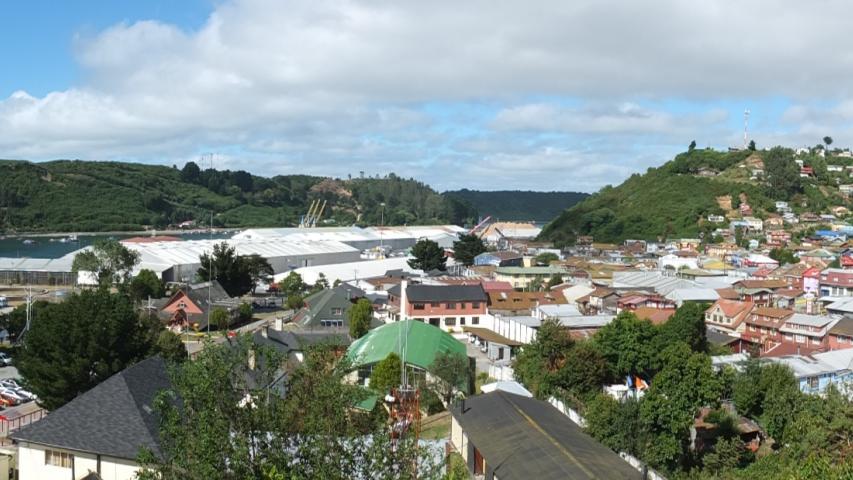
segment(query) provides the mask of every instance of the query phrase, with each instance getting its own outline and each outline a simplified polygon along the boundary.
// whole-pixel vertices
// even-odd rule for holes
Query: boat
[[[35,244],[35,241],[31,239],[25,239],[21,242],[25,245],[31,245]]]

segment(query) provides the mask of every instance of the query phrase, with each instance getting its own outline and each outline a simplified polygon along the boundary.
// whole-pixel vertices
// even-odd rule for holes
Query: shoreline
[[[39,233],[24,233],[0,234],[0,238],[12,239],[17,238],[53,238],[75,236],[105,236],[118,235],[141,236],[150,236],[153,232],[157,235],[199,234],[212,233],[225,233],[243,230],[245,228],[216,228],[212,229],[171,229],[163,230],[109,231],[87,232],[61,232]]]

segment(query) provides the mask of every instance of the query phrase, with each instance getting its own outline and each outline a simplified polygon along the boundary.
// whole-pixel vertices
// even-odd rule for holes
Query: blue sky
[[[495,2],[486,0],[417,2],[333,0],[241,0],[0,2],[0,158],[120,160],[182,165],[212,151],[218,168],[244,169],[263,175],[306,173],[343,177],[360,172],[415,177],[441,190],[459,188],[593,191],[668,160],[695,138],[698,145],[723,148],[742,144],[743,109],[750,108],[750,135],[760,147],[813,145],[829,134],[844,148],[853,137],[853,58],[836,54],[852,47],[847,22],[853,8],[847,1],[827,0],[819,10],[794,0],[682,2],[675,0],[628,1],[542,0],[534,10],[523,2]]]

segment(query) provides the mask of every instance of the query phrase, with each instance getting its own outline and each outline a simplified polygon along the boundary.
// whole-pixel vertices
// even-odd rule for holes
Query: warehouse
[[[452,225],[440,226],[393,226],[361,228],[357,227],[288,228],[249,229],[232,236],[234,240],[282,239],[302,241],[332,240],[344,243],[362,251],[382,246],[392,250],[405,250],[411,247],[420,239],[425,238],[435,241],[443,248],[450,248],[453,242],[457,240],[459,234],[466,230]]]
[[[76,276],[71,273],[73,259],[73,255],[67,255],[57,259],[31,258],[0,258],[0,284],[7,285],[74,285]]]
[[[296,241],[289,239],[243,240],[225,240],[228,244],[236,249],[237,256],[257,254],[268,260],[276,274],[301,267],[352,262],[360,259],[360,251],[339,241],[324,240],[312,241]],[[212,251],[214,244],[224,242],[220,240],[190,240],[192,241],[174,242],[128,243],[126,246],[140,254],[140,263],[136,270],[148,269],[158,273],[164,281],[172,281],[189,282],[194,281],[196,273],[200,265],[201,254]]]

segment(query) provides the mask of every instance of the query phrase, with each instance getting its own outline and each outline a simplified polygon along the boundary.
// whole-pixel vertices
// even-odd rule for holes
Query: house
[[[676,309],[674,308],[664,308],[644,307],[640,307],[633,310],[634,315],[640,320],[647,320],[656,325],[660,325],[666,323],[673,314],[674,316]]]
[[[774,270],[767,278],[775,278],[784,280],[788,286],[788,288],[793,288],[805,290],[803,282],[803,275],[810,267],[801,261],[800,263],[784,265]]]
[[[808,166],[804,166],[800,168],[800,177],[806,178],[814,176],[814,171],[812,167]]]
[[[588,314],[592,314],[606,312],[615,312],[617,308],[617,304],[619,297],[618,293],[614,290],[602,287],[598,287],[589,294],[583,297],[578,298],[576,303],[581,312]]]
[[[851,382],[853,382],[853,349],[844,349],[806,355],[789,355],[767,359],[774,362],[780,363],[789,367],[797,380],[801,391],[808,394],[823,394],[830,385],[834,385],[839,391],[849,396],[851,392]]]
[[[733,333],[743,331],[741,327],[745,319],[755,306],[753,302],[719,299],[709,308],[705,311],[705,321],[707,325],[726,333]]]
[[[315,292],[304,299],[304,306],[294,314],[292,322],[305,330],[328,329],[341,329],[349,331],[349,320],[348,313],[358,299],[366,297],[364,292],[347,284],[341,284],[336,287]]]
[[[631,293],[627,293],[617,300],[616,312],[618,313],[624,310],[635,311],[640,308],[663,309],[675,309],[676,305],[674,301],[657,294]]]
[[[252,334],[252,342],[258,346],[268,346],[280,353],[284,358],[293,364],[302,363],[304,351],[311,346],[320,345],[334,346],[341,356],[352,342],[348,331],[322,331],[304,332],[297,330],[285,330],[278,326],[265,326]]]
[[[751,232],[759,232],[763,231],[763,227],[764,223],[763,220],[753,217],[747,216],[742,219],[746,224],[748,228]]]
[[[766,234],[766,239],[768,246],[777,247],[782,247],[787,246],[790,241],[792,237],[790,233],[785,230],[769,230]]]
[[[850,196],[849,195],[853,194],[853,184],[843,184],[838,186],[839,191],[844,195]]]
[[[494,251],[492,252],[484,252],[474,257],[474,265],[479,266],[488,265],[492,265],[496,267],[515,266],[523,266],[524,256],[518,252],[510,251]]]
[[[820,286],[821,270],[817,268],[811,267],[805,270],[802,274],[802,288],[805,292],[812,293],[818,293],[820,290]]]
[[[786,288],[787,284],[784,280],[768,279],[764,280],[756,279],[739,280],[733,284],[731,288],[735,290],[739,296],[739,300],[752,302],[758,305],[769,305],[772,299],[773,292],[776,290]]]
[[[221,308],[227,312],[232,322],[237,318],[240,300],[229,296],[217,280],[211,282],[185,285],[178,288],[159,310],[159,315],[173,330],[181,330],[191,327],[197,329],[207,329],[209,315],[215,308]]]
[[[775,204],[776,212],[783,213],[791,210],[790,209],[788,202],[784,201],[776,201]]]
[[[51,413],[44,418],[21,429],[10,436],[18,444],[18,467],[20,480],[62,480],[88,478],[98,478],[104,480],[134,480],[140,468],[136,461],[141,448],[146,448],[156,455],[161,455],[159,425],[154,403],[158,392],[173,388],[162,357],[156,356],[140,362],[114,375]]]
[[[364,384],[369,377],[374,365],[384,359],[391,353],[399,353],[403,347],[402,343],[408,346],[405,356],[406,365],[422,372],[428,370],[439,355],[445,354],[467,356],[467,351],[465,345],[443,330],[420,320],[409,319],[384,325],[374,329],[352,343],[347,349],[346,358],[356,373],[359,383]]]
[[[413,284],[403,281],[400,285],[389,289],[388,303],[391,308],[396,310],[396,314],[392,313],[393,320],[413,319],[422,322],[450,331],[461,331],[463,326],[478,326],[481,320],[487,313],[487,307],[488,297],[480,284],[472,285],[433,285]]]
[[[707,221],[713,223],[722,223],[725,221],[725,217],[721,215],[717,215],[711,214],[707,216]]]
[[[829,350],[835,350],[853,348],[853,317],[846,316],[837,321],[829,330],[827,334],[826,343]]]
[[[474,396],[459,402],[450,409],[451,421],[450,446],[460,453],[471,473],[477,478],[488,480],[560,480],[576,478],[641,479],[643,475],[632,467],[618,455],[586,434],[583,429],[547,402],[498,390],[490,393]]]
[[[747,340],[759,345],[759,352],[763,355],[775,347],[779,346],[782,342],[782,336],[780,330],[788,319],[795,314],[792,310],[780,309],[760,306],[753,309],[744,321],[746,327],[742,331],[742,337]]]
[[[563,267],[553,265],[549,266],[519,267],[497,267],[495,271],[495,280],[509,282],[515,289],[525,289],[533,285],[547,281],[554,276],[561,276],[567,272]]]
[[[819,290],[821,296],[853,296],[853,270],[847,270],[834,268],[830,268],[820,272]]]

